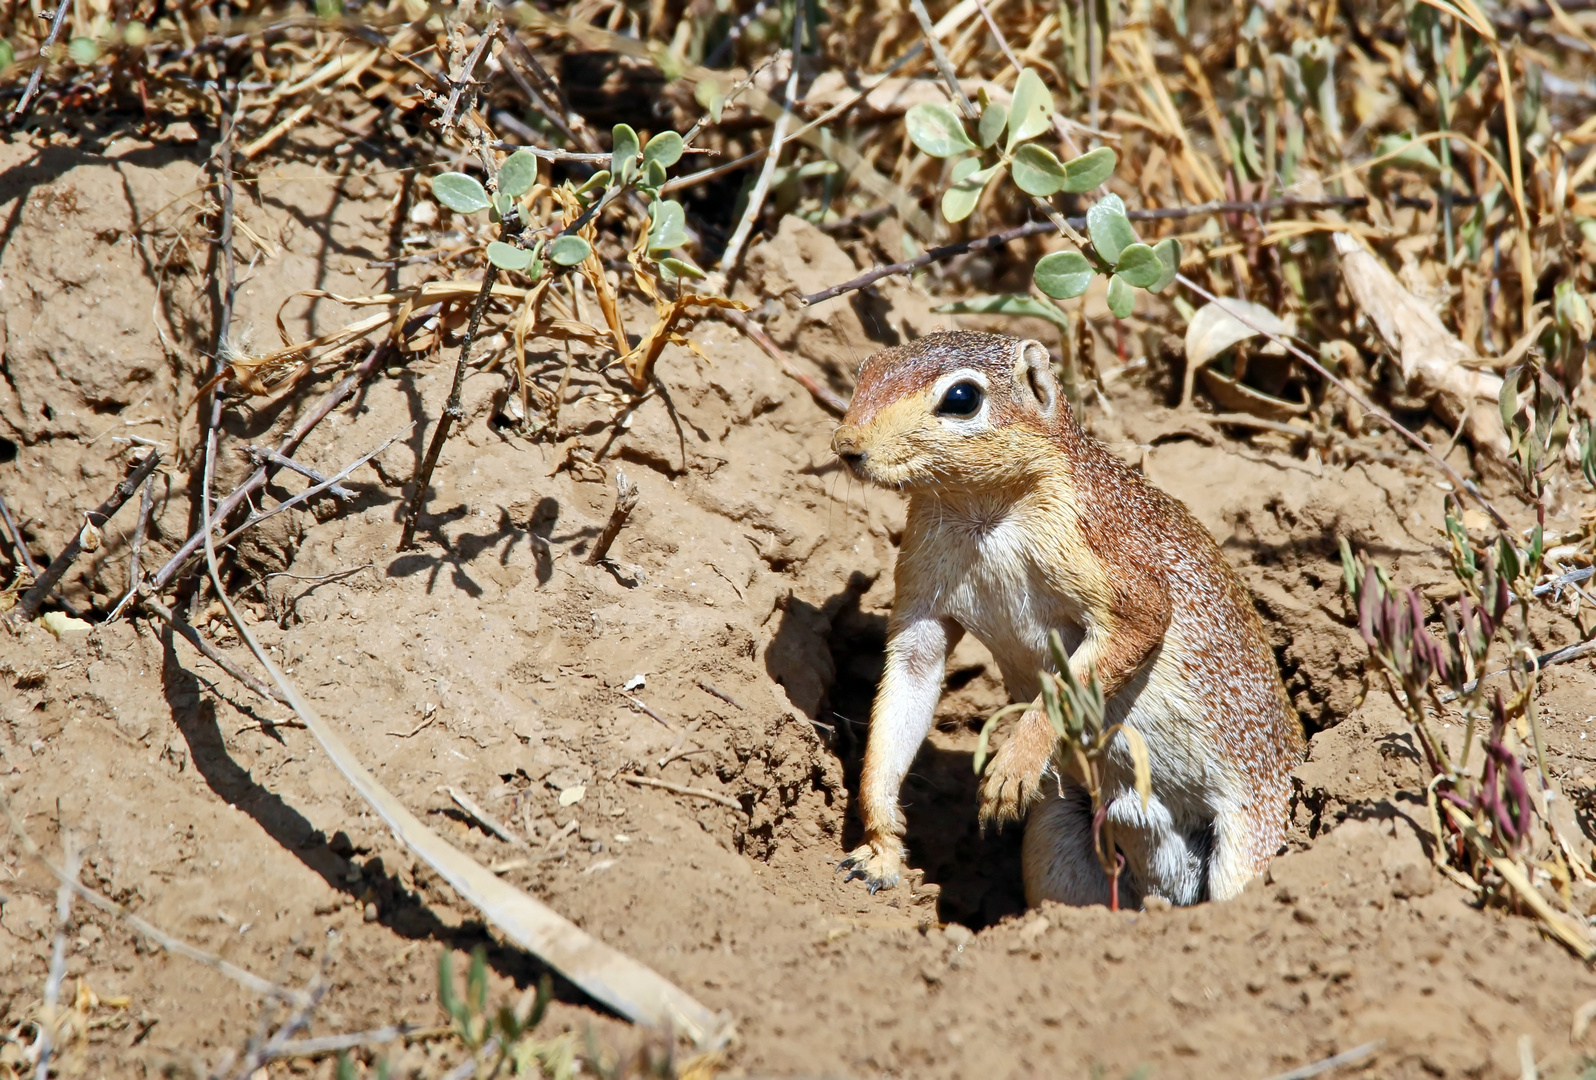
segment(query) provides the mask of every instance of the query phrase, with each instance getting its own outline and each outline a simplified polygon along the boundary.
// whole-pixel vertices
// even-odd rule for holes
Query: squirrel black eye
[[[980,408],[983,397],[983,391],[979,385],[971,381],[964,381],[955,384],[947,390],[937,410],[938,415],[964,417],[974,415]]]

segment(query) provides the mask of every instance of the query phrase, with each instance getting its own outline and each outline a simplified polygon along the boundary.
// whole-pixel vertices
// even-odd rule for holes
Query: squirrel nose
[[[850,425],[838,428],[834,434],[833,449],[849,468],[856,472],[867,461],[868,453],[859,449],[858,430]]]

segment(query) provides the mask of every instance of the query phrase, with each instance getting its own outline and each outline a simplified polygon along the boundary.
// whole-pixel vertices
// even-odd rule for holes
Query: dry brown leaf
[[[1345,233],[1336,233],[1333,239],[1340,259],[1342,275],[1355,304],[1371,319],[1383,341],[1397,357],[1409,391],[1429,398],[1442,421],[1454,426],[1467,414],[1466,432],[1476,448],[1489,451],[1505,461],[1509,445],[1495,405],[1502,386],[1501,376],[1473,369],[1481,366],[1481,359],[1445,327],[1434,307],[1413,296],[1374,254]]]
[[[689,294],[670,301],[656,300],[657,320],[635,348],[625,354],[622,361],[634,387],[639,390],[645,389],[650,381],[653,367],[666,344],[674,342],[698,349],[675,331],[676,324],[693,307],[719,308],[748,311],[748,305],[725,297]]]

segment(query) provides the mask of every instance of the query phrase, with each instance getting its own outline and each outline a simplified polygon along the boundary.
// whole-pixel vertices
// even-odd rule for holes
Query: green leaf
[[[1030,316],[1045,319],[1067,332],[1072,326],[1068,316],[1052,305],[1044,303],[1024,294],[1000,294],[977,297],[942,305],[932,309],[937,313],[980,314],[1001,314],[1016,317]]]
[[[676,164],[682,156],[685,144],[680,134],[671,129],[659,133],[650,138],[643,151],[644,168],[651,162],[656,162],[665,169]]]
[[[1026,69],[1021,73],[1016,82],[1008,112],[1009,135],[1006,148],[1010,154],[1018,144],[1047,130],[1051,123],[1054,105],[1051,93],[1033,69]]]
[[[68,54],[75,63],[86,66],[92,64],[98,58],[100,50],[97,42],[91,37],[76,37],[69,43]]]
[[[1088,287],[1095,273],[1093,266],[1081,253],[1072,251],[1050,253],[1038,261],[1033,270],[1033,279],[1038,288],[1045,294],[1056,299],[1070,299],[1081,295]]]
[[[433,195],[439,202],[456,213],[469,214],[479,212],[488,208],[490,204],[487,193],[482,184],[472,177],[458,172],[446,172],[432,179]]]
[[[1014,182],[1026,194],[1045,198],[1054,194],[1065,187],[1068,179],[1065,167],[1052,152],[1034,143],[1024,145],[1014,154],[1011,164],[1011,170]]]
[[[352,1059],[346,1050],[339,1054],[335,1073],[337,1080],[359,1080],[358,1073]]]
[[[718,124],[727,98],[726,88],[713,79],[704,79],[697,84],[694,91],[695,101],[709,112],[712,123]]]
[[[498,268],[511,271],[520,271],[526,269],[532,260],[532,252],[508,243],[495,240],[487,244],[486,255],[491,263]]]
[[[643,166],[641,179],[637,182],[637,186],[645,190],[656,194],[666,181],[667,177],[665,167],[655,160],[646,160]]]
[[[630,179],[636,172],[636,160],[640,150],[639,139],[634,129],[624,123],[615,125],[612,130],[612,149],[611,172],[624,181]]]
[[[662,276],[669,278],[676,278],[687,277],[697,279],[703,279],[706,275],[704,271],[691,262],[673,257],[666,257],[659,260]]]
[[[1139,241],[1125,214],[1124,204],[1118,196],[1111,194],[1100,200],[1089,209],[1087,216],[1088,232],[1097,254],[1110,265],[1118,263],[1121,252],[1130,245]]]
[[[1124,248],[1115,264],[1116,278],[1123,280],[1127,285],[1137,288],[1148,288],[1157,281],[1164,271],[1164,265],[1152,248],[1144,243],[1133,243]]]
[[[1064,166],[1067,174],[1064,190],[1071,193],[1084,193],[1101,185],[1112,175],[1117,163],[1115,150],[1105,146],[1073,159]]]
[[[960,120],[948,106],[938,103],[922,103],[909,108],[905,118],[907,133],[915,146],[932,157],[947,158],[959,153],[978,149],[969,139]]]
[[[651,223],[648,238],[649,251],[668,251],[684,245],[689,240],[685,228],[685,211],[681,204],[673,200],[663,200],[653,204],[650,208]]]
[[[484,946],[478,945],[472,952],[468,970],[467,987],[468,1004],[473,1014],[479,1016],[486,1012],[487,982],[487,970]]]
[[[509,214],[514,205],[514,199],[510,194],[500,191],[492,195],[490,199],[490,207],[494,212],[496,218],[501,218]]]
[[[613,177],[609,170],[603,169],[596,172],[579,187],[575,188],[575,193],[579,195],[585,194],[595,190],[607,187]]]
[[[9,40],[0,37],[0,72],[4,72],[13,66],[15,59],[15,51]]]
[[[1115,274],[1110,280],[1107,295],[1107,304],[1110,310],[1117,318],[1122,319],[1129,317],[1134,308],[1134,290],[1119,274]]]
[[[586,240],[573,234],[557,237],[549,246],[549,258],[558,265],[571,266],[584,262],[591,253],[591,247]]]
[[[1179,241],[1172,237],[1159,242],[1153,249],[1162,265],[1162,271],[1156,282],[1148,288],[1155,293],[1161,292],[1171,284],[1179,273],[1182,256],[1182,249]]]
[[[498,182],[498,191],[514,198],[526,193],[536,181],[538,172],[538,160],[535,154],[525,149],[520,149],[508,157],[501,167]]]
[[[964,168],[965,162],[961,161],[953,173],[957,182],[942,195],[941,208],[944,218],[951,223],[962,221],[972,213],[989,181],[1001,170],[1002,166],[993,166],[984,170],[973,171],[973,167],[978,166],[979,162],[967,158],[972,168]]]
[[[1379,141],[1376,147],[1376,153],[1379,158],[1389,154],[1395,154],[1395,158],[1383,164],[1398,163],[1437,172],[1442,168],[1440,160],[1426,144],[1416,142],[1411,136],[1393,134],[1386,136]]]
[[[464,1009],[457,996],[453,970],[453,951],[445,948],[440,954],[438,965],[438,1001],[441,1008],[453,1020],[463,1023]]]
[[[984,108],[978,126],[978,137],[981,148],[989,148],[995,144],[1002,135],[1008,123],[1008,107],[1002,103],[992,102]]]

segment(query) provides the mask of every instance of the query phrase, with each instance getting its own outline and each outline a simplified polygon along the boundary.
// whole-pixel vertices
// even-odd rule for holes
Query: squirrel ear
[[[1050,353],[1044,345],[1034,340],[1024,340],[1016,346],[1013,374],[1013,392],[1018,403],[1035,407],[1046,420],[1053,418],[1059,395],[1059,388],[1053,372]]]

